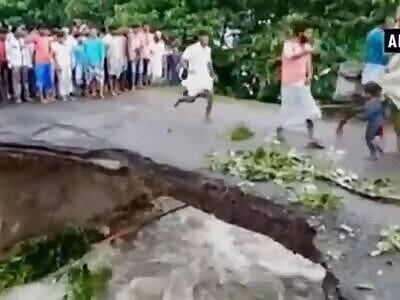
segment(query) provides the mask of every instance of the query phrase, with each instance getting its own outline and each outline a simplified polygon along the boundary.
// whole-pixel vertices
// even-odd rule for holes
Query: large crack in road
[[[205,176],[198,172],[185,171],[169,165],[157,163],[139,154],[124,150],[112,149],[101,149],[89,152],[84,149],[59,147],[44,145],[0,144],[0,193],[3,228],[2,249],[22,239],[56,230],[69,223],[82,224],[94,219],[109,218],[115,211],[124,207],[143,208],[143,204],[164,196],[172,197],[228,223],[268,236],[295,253],[299,254],[317,264],[325,266],[321,253],[314,245],[315,230],[307,223],[305,216],[267,199],[242,193],[238,188],[227,185],[223,180]],[[333,273],[327,271],[322,286],[326,299],[342,299],[338,287],[338,282]],[[148,215],[148,219],[156,216]]]

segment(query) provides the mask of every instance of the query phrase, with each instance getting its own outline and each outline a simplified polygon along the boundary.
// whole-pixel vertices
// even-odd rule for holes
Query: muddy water
[[[85,259],[93,269],[106,265],[110,266],[114,273],[104,300],[222,300],[226,299],[249,300],[265,299],[272,300],[323,300],[321,282],[325,274],[324,269],[299,256],[294,255],[277,243],[266,237],[220,221],[213,217],[192,208],[186,208],[164,218],[140,232],[136,240],[122,249],[116,249],[106,244],[98,245]],[[44,282],[16,288],[0,298],[2,300],[61,300],[64,293],[64,286]]]

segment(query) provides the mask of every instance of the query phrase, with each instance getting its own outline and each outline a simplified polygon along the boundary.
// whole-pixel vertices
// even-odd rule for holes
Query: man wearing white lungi
[[[106,40],[107,53],[108,73],[110,82],[109,83],[111,90],[112,95],[114,96],[121,93],[122,87],[121,81],[121,77],[127,66],[126,47],[126,40],[124,36],[120,30],[114,30],[111,37]]]
[[[163,40],[161,31],[157,31],[154,36],[154,41],[150,44],[151,50],[151,56],[150,61],[152,73],[152,82],[158,82],[162,79],[163,73],[163,65],[164,59],[166,52],[165,42]]]
[[[181,103],[193,103],[197,98],[201,97],[207,99],[206,116],[206,120],[209,121],[212,108],[213,98],[213,82],[214,72],[212,67],[211,50],[209,46],[209,38],[208,33],[204,31],[200,31],[198,37],[198,42],[191,45],[183,52],[181,64],[182,64],[184,68],[188,70],[188,75],[186,79],[182,81],[182,84],[186,90],[183,97],[180,98],[175,104],[175,108]]]
[[[71,55],[71,58],[72,74],[74,70],[76,65],[74,53],[73,53],[75,48],[78,44],[78,42],[75,37],[71,34],[70,30],[68,27],[64,27],[62,30],[64,33],[66,37],[65,44],[69,47]],[[73,83],[70,87],[69,95],[72,95],[74,91],[73,87]]]
[[[282,61],[281,70],[281,102],[279,120],[277,131],[278,140],[283,140],[283,129],[304,124],[306,125],[309,139],[309,145],[313,148],[323,148],[314,137],[314,120],[321,117],[321,112],[314,99],[311,93],[312,65],[312,58],[313,48],[310,42],[311,37],[307,36],[306,31],[307,27],[300,23],[293,26],[293,34],[291,38],[287,39],[284,43],[281,60]]]
[[[66,42],[67,35],[62,31],[57,32],[57,41],[51,45],[53,50],[55,66],[57,74],[58,82],[58,90],[60,98],[64,101],[68,100],[72,89],[73,89],[72,76],[72,58],[71,47]]]

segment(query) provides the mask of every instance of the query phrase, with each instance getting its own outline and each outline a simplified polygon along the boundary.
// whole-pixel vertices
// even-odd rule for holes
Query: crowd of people
[[[115,96],[127,90],[144,88],[154,83],[165,81],[172,83],[178,83],[182,80],[185,91],[175,104],[175,108],[182,103],[193,103],[198,97],[207,99],[206,119],[209,120],[213,102],[213,84],[216,79],[212,66],[212,58],[208,33],[200,31],[196,42],[190,45],[181,54],[177,42],[166,39],[160,31],[150,29],[148,25],[125,28],[112,28],[98,32],[97,28],[80,24],[69,28],[50,30],[43,28],[29,30],[24,27],[0,29],[0,98],[3,103],[11,101],[19,103],[36,99],[43,103],[59,99],[65,101],[81,96],[89,96],[104,98],[105,94]],[[293,24],[292,34],[284,43],[280,60],[281,104],[280,114],[276,132],[278,140],[283,141],[283,129],[305,123],[308,132],[309,146],[323,150],[324,146],[314,136],[314,120],[321,117],[321,112],[312,95],[310,85],[313,77],[312,56],[315,51],[311,31],[303,24]],[[363,100],[350,110],[338,125],[337,132],[338,136],[342,136],[344,124],[353,116],[360,112],[364,113],[367,124],[365,139],[372,159],[376,160],[382,149],[375,141],[376,136],[383,137],[384,110],[381,99],[382,83],[380,79],[385,73],[388,57],[384,52],[384,44],[383,29],[395,26],[388,18],[367,35],[366,51],[362,81],[364,88]]]
[[[108,96],[115,96],[127,90],[136,88],[140,89],[155,83],[167,81],[174,84],[179,82],[179,76],[177,68],[181,55],[176,41],[168,39],[159,31],[150,29],[148,25],[126,28],[110,28],[99,32],[97,28],[81,24],[70,27],[65,27],[60,29],[36,28],[32,29],[22,26],[14,28],[0,28],[0,99],[2,103],[15,103],[30,102],[36,99],[42,103],[54,101],[58,99],[65,101],[81,96],[90,96],[104,98],[106,92]]]

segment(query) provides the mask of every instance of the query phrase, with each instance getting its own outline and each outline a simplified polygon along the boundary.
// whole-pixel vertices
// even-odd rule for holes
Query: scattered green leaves
[[[381,234],[381,238],[380,240],[377,244],[377,249],[371,252],[370,251],[370,255],[374,257],[377,256],[387,253],[394,252],[400,252],[400,227],[398,226],[391,226],[391,227],[383,229],[381,231],[380,236]]]
[[[51,236],[47,236],[23,242],[15,246],[10,257],[0,262],[0,293],[14,286],[28,283],[42,278],[54,272],[73,261],[82,257],[90,249],[91,244],[101,239],[102,235],[95,229],[69,228],[62,232]]]
[[[313,210],[323,210],[334,209],[338,208],[338,207],[341,202],[341,198],[338,196],[331,193],[311,192],[302,192],[304,193],[299,193],[297,198],[297,202],[306,207]]]
[[[64,300],[89,300],[96,299],[106,291],[107,284],[112,275],[111,270],[107,268],[103,268],[95,271],[91,271],[86,264],[81,265],[73,267],[68,270],[68,288],[67,293],[64,297]]]
[[[294,200],[311,208],[319,208],[324,209],[337,207],[340,198],[329,193],[306,192],[300,191],[296,185],[318,181],[325,181],[340,187],[356,194],[375,199],[388,200],[392,201],[397,199],[400,205],[400,198],[393,189],[390,179],[383,179],[381,178],[373,180],[365,178],[361,178],[355,174],[339,169],[322,171],[316,168],[309,159],[292,151],[285,153],[274,150],[268,150],[260,147],[255,150],[237,151],[229,151],[227,156],[212,155],[210,166],[211,170],[240,178],[244,182],[249,182],[272,181],[293,191],[294,190]]]
[[[253,151],[230,151],[229,155],[225,158],[215,157],[211,160],[211,169],[215,171],[218,170],[226,174],[238,177],[243,180],[239,185],[242,191],[247,192],[250,185],[249,182],[262,181],[272,181],[280,185],[290,188],[290,192],[294,192],[294,201],[310,209],[326,210],[328,209],[337,208],[340,202],[340,197],[329,193],[320,193],[313,183],[305,186],[299,191],[296,187],[295,183],[313,182],[314,176],[314,167],[305,159],[294,153],[290,153],[285,154],[277,151],[267,151],[261,147]],[[314,186],[312,190],[308,187]]]
[[[265,181],[288,182],[300,181],[313,176],[313,167],[300,157],[295,154],[283,154],[277,151],[267,151],[263,148],[259,146],[255,151],[251,150],[245,151],[230,151],[228,157],[222,157],[214,156],[211,160],[210,168],[215,171],[220,171],[225,174],[235,176],[241,179],[254,182],[259,181]]]
[[[315,177],[332,182],[341,187],[359,194],[373,198],[388,199],[386,200],[400,201],[400,196],[396,194],[396,190],[394,188],[390,178],[383,178],[371,179],[363,177],[360,177],[356,174],[346,171],[342,169],[337,169],[333,171],[325,173],[319,172]]]
[[[230,132],[230,140],[232,141],[236,141],[238,142],[248,140],[254,137],[255,133],[249,128],[244,125],[240,125],[236,127]]]

